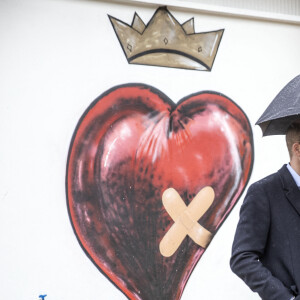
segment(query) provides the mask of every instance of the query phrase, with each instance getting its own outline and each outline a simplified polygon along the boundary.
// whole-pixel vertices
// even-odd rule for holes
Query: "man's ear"
[[[294,143],[292,146],[292,148],[293,154],[297,156],[298,157],[300,157],[300,144],[298,143]]]

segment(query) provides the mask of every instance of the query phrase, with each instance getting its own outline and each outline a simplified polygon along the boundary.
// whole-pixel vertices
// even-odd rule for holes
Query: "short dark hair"
[[[296,121],[291,124],[290,125],[287,130],[286,135],[286,142],[290,157],[291,159],[292,155],[292,147],[294,143],[300,143],[300,121]]]

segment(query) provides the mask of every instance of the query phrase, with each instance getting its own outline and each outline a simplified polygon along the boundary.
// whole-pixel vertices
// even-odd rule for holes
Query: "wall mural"
[[[145,25],[141,18],[135,13],[131,26],[111,16],[109,16],[111,22],[129,64],[136,64],[160,66],[189,69],[205,71],[211,71],[218,49],[224,30],[199,33],[195,33],[194,24],[194,17],[181,25],[173,16],[166,7],[159,7],[147,25]]]
[[[66,181],[68,211],[73,228],[79,242],[91,261],[130,299],[180,299],[184,288],[194,268],[214,236],[236,203],[247,183],[252,169],[253,159],[253,138],[250,124],[244,112],[229,98],[217,92],[207,91],[189,95],[176,104],[160,91],[146,84],[129,84],[114,87],[97,98],[87,109],[79,121],[73,136],[68,157]]]

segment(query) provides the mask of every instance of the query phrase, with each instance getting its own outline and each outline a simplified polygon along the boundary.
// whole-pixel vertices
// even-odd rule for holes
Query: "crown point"
[[[131,27],[136,30],[141,34],[142,34],[146,27],[146,26],[142,20],[137,13],[135,13],[132,23]]]
[[[192,18],[190,19],[184,23],[182,24],[182,28],[183,28],[186,34],[193,34],[195,33],[194,26],[194,18]]]

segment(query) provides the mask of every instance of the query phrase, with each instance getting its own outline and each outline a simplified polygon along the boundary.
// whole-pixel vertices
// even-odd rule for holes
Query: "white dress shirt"
[[[294,180],[299,188],[300,188],[300,175],[292,168],[290,164],[287,164],[287,167]]]

